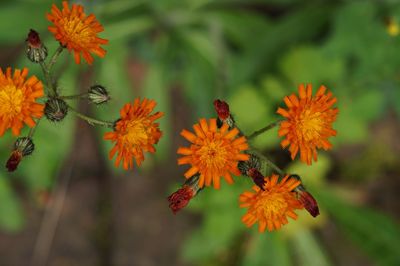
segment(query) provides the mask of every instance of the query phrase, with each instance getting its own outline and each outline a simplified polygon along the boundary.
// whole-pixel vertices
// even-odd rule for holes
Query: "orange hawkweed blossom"
[[[219,130],[216,119],[210,119],[208,124],[206,119],[200,119],[199,123],[193,126],[195,133],[185,130],[180,133],[183,137],[192,143],[190,147],[180,147],[177,152],[184,156],[178,159],[178,165],[189,164],[192,166],[184,175],[187,179],[198,173],[200,174],[199,183],[199,187],[210,186],[212,182],[215,189],[220,189],[220,178],[224,177],[229,184],[234,183],[231,174],[237,175],[241,174],[237,166],[239,161],[247,161],[250,155],[241,153],[249,148],[245,136],[236,137],[240,131],[236,128],[229,131],[229,127],[225,122]]]
[[[240,195],[240,207],[244,208],[248,208],[247,213],[242,218],[242,222],[248,227],[250,227],[259,221],[259,232],[264,232],[266,228],[270,231],[279,229],[283,225],[288,223],[287,216],[293,219],[297,219],[297,215],[294,210],[303,208],[303,204],[297,199],[295,192],[292,192],[301,182],[296,179],[285,176],[280,182],[278,176],[273,174],[271,177],[265,177],[264,191],[257,186],[253,186],[254,193],[247,191]]]
[[[124,105],[120,112],[120,119],[115,124],[114,131],[105,133],[104,139],[112,141],[115,145],[109,153],[109,158],[112,159],[117,154],[115,165],[117,168],[122,160],[123,164],[123,168],[127,170],[133,167],[133,159],[135,159],[138,167],[144,159],[144,152],[154,153],[155,151],[154,144],[157,144],[162,134],[159,128],[159,124],[154,122],[156,120],[163,116],[163,112],[156,112],[151,114],[156,105],[156,101],[145,99],[141,102],[138,98],[134,101],[133,105],[129,103]]]
[[[105,57],[106,52],[100,45],[108,44],[108,40],[100,38],[96,35],[104,30],[103,26],[99,23],[93,14],[86,16],[83,6],[76,4],[72,4],[72,8],[70,8],[67,1],[62,1],[63,8],[61,11],[54,3],[52,6],[51,13],[47,14],[47,19],[54,24],[53,26],[49,26],[48,29],[62,45],[66,47],[69,51],[73,51],[76,64],[80,64],[81,56],[84,58],[89,65],[93,63],[93,58],[91,53],[98,55],[100,57]]]
[[[299,86],[299,98],[294,94],[285,97],[284,101],[289,109],[278,108],[277,113],[283,116],[286,119],[280,123],[280,127],[278,134],[285,137],[280,144],[284,148],[290,145],[289,149],[292,160],[296,157],[297,153],[300,152],[300,160],[311,166],[312,160],[317,161],[317,148],[322,148],[325,150],[331,149],[332,145],[328,140],[329,137],[336,135],[336,131],[332,128],[332,124],[336,119],[339,109],[331,107],[336,103],[337,99],[333,97],[331,92],[326,93],[326,86],[321,86],[314,97],[312,95],[312,87],[309,83],[306,88],[302,85]]]
[[[39,118],[43,116],[44,105],[36,102],[37,99],[44,96],[43,86],[42,82],[38,80],[36,76],[32,76],[27,79],[28,73],[28,68],[21,69],[15,69],[12,75],[12,68],[7,68],[5,74],[0,68],[0,137],[4,134],[7,129],[11,128],[12,133],[14,136],[18,136],[24,124],[28,125],[30,127],[34,127],[36,123],[33,118]]]

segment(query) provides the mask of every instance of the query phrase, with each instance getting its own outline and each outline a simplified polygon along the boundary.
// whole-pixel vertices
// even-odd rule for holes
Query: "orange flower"
[[[300,160],[310,165],[313,159],[317,162],[317,148],[322,148],[326,150],[330,149],[332,145],[328,140],[329,137],[336,135],[336,131],[332,128],[332,124],[335,120],[338,112],[338,108],[331,108],[337,99],[333,97],[331,92],[325,93],[326,89],[325,85],[320,87],[316,95],[312,98],[312,89],[311,84],[308,84],[306,90],[303,85],[299,85],[299,98],[294,94],[285,97],[284,101],[289,109],[278,108],[277,113],[284,117],[285,121],[281,122],[279,131],[278,132],[279,136],[285,136],[281,143],[282,147],[284,148],[290,145],[289,152],[290,150],[292,161],[300,150]]]
[[[35,76],[32,76],[26,80],[28,73],[28,68],[21,69],[15,69],[13,75],[11,68],[7,68],[5,74],[0,68],[0,136],[2,136],[7,129],[11,128],[13,136],[19,136],[24,123],[31,127],[35,127],[35,122],[32,118],[39,118],[43,115],[44,105],[42,104],[36,103],[36,99],[44,96],[43,85]]]
[[[245,223],[247,227],[250,227],[258,221],[259,223],[259,232],[264,232],[266,228],[270,231],[278,229],[283,225],[288,223],[287,216],[293,219],[297,219],[297,214],[293,211],[296,209],[302,209],[303,207],[302,203],[296,198],[296,193],[291,191],[301,184],[301,182],[293,178],[289,178],[288,174],[279,183],[278,176],[273,174],[271,177],[266,177],[265,180],[264,190],[262,190],[257,186],[253,186],[254,192],[249,192],[247,191],[240,195],[240,207],[244,208],[248,208],[247,213],[242,218],[243,223]]]
[[[123,168],[126,170],[133,167],[133,157],[139,167],[144,158],[143,152],[146,151],[153,153],[155,152],[154,144],[157,144],[162,134],[159,128],[159,124],[153,122],[164,115],[162,112],[151,113],[156,105],[156,101],[145,99],[142,101],[138,98],[134,101],[133,105],[129,103],[124,105],[120,112],[121,117],[115,124],[114,131],[105,133],[104,138],[106,140],[111,140],[115,145],[109,153],[109,158],[112,159],[117,152],[117,157],[115,162],[115,166],[118,167],[122,159],[123,161]]]
[[[218,130],[216,119],[210,119],[208,124],[206,119],[200,119],[199,123],[193,126],[196,135],[186,130],[181,131],[182,136],[193,144],[189,147],[180,147],[177,152],[184,156],[178,159],[178,165],[191,164],[192,166],[185,174],[185,178],[190,178],[196,173],[200,172],[199,187],[202,188],[204,184],[209,187],[213,181],[214,188],[220,189],[220,178],[222,175],[229,184],[234,183],[231,174],[240,175],[240,172],[237,166],[239,161],[247,161],[250,155],[239,153],[249,148],[245,136],[234,139],[240,131],[236,128],[228,131],[229,126],[225,123]]]
[[[52,6],[51,13],[47,14],[47,19],[54,24],[53,26],[49,26],[48,29],[62,45],[66,47],[69,51],[73,50],[75,61],[79,65],[81,58],[80,59],[81,54],[86,61],[90,65],[94,60],[91,53],[98,55],[100,57],[105,57],[106,52],[100,45],[108,44],[108,40],[97,37],[98,33],[104,31],[103,27],[96,19],[95,15],[91,14],[88,16],[85,15],[83,6],[75,4],[72,4],[72,8],[70,9],[67,1],[62,1],[63,8],[61,11],[54,3]]]

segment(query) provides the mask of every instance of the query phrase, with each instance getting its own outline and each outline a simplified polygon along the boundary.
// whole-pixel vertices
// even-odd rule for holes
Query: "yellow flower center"
[[[65,35],[68,37],[69,41],[70,41],[82,47],[86,47],[93,42],[94,38],[94,35],[92,29],[83,23],[83,21],[77,18],[72,19],[68,18],[64,18],[64,24]]]
[[[144,119],[139,119],[137,120],[129,121],[126,128],[126,133],[123,137],[123,143],[127,143],[131,146],[139,146],[148,142],[149,136],[146,128]]]
[[[288,207],[288,204],[286,199],[285,198],[285,192],[279,192],[269,191],[267,192],[260,192],[264,194],[264,195],[257,200],[254,206],[254,207],[258,214],[259,215],[266,217],[273,217],[280,216],[285,213]]]
[[[12,118],[17,115],[21,113],[22,108],[24,100],[24,96],[21,90],[17,89],[15,86],[10,84],[11,85],[7,85],[0,90],[0,113],[4,115],[5,113],[8,117]]]
[[[320,135],[321,132],[324,127],[324,122],[321,116],[321,112],[316,112],[310,109],[305,109],[301,114],[299,119],[297,123],[296,129],[298,130],[297,135],[303,136],[304,140],[307,141],[311,141],[315,139],[319,139]]]
[[[203,145],[197,152],[197,153],[200,157],[200,161],[204,164],[205,164],[207,168],[222,168],[224,167],[227,160],[227,157],[228,153],[225,147],[224,146],[224,142],[221,140],[211,140]]]

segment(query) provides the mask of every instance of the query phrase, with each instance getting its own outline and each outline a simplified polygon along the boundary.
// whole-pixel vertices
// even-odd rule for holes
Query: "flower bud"
[[[214,101],[214,106],[219,118],[222,120],[222,121],[227,119],[230,115],[229,106],[225,101],[222,101],[218,99]]]
[[[173,213],[175,214],[180,210],[185,207],[186,207],[190,200],[201,190],[198,185],[199,177],[199,175],[195,175],[190,178],[183,184],[181,188],[172,194],[167,198],[169,202],[169,206]]]
[[[99,105],[108,102],[111,98],[106,88],[100,85],[95,85],[91,87],[88,92],[88,97],[91,102],[96,104]]]
[[[308,192],[306,191],[299,191],[298,193],[300,197],[299,198],[300,202],[304,205],[305,209],[314,217],[318,216],[320,214],[318,204],[314,197]]]
[[[254,168],[259,171],[261,170],[261,163],[259,157],[253,154],[250,154],[250,156],[249,160],[245,161],[239,161],[238,165],[238,169],[239,169],[242,175],[250,176],[248,172],[250,169]]]
[[[252,168],[248,170],[248,176],[250,176],[253,180],[253,181],[260,189],[265,190],[264,188],[265,180],[263,175],[259,170],[255,168]]]
[[[298,193],[299,201],[303,204],[305,209],[314,217],[318,216],[320,214],[318,204],[314,197],[308,192],[307,192],[305,187],[301,184],[295,188],[294,191]],[[289,177],[302,181],[299,175],[293,174]]]
[[[26,40],[26,54],[29,60],[35,63],[39,63],[44,61],[47,57],[48,53],[47,49],[43,44],[40,39],[39,35],[35,30],[31,29]]]
[[[48,120],[55,122],[59,122],[62,121],[67,114],[68,112],[68,107],[65,101],[61,99],[55,98],[51,98],[45,103],[45,107],[44,112]]]
[[[11,154],[11,155],[6,164],[6,168],[7,168],[9,172],[15,171],[17,168],[23,157],[26,156],[31,155],[34,150],[34,144],[31,138],[27,137],[21,137],[23,138],[18,138],[14,144],[14,149]]]

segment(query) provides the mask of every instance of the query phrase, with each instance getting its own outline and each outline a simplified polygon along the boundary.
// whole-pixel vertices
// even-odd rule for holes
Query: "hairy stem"
[[[284,176],[285,174],[285,172],[275,164],[271,161],[263,154],[257,150],[255,149],[251,149],[251,153],[252,152],[264,161],[268,166],[269,167],[279,174],[280,176]]]
[[[76,95],[63,96],[59,96],[58,98],[67,100],[72,99],[78,99],[85,98],[88,94],[87,92],[83,92],[85,93],[81,93]]]
[[[69,105],[68,106],[69,110],[73,111],[78,117],[84,120],[91,125],[96,125],[108,127],[112,128],[114,125],[114,123],[112,122],[99,120],[85,115],[81,113]]]
[[[279,121],[276,121],[258,130],[257,130],[251,134],[251,135],[246,138],[249,140],[254,139],[256,137],[273,128],[278,125],[283,121],[281,120],[277,120]]]

